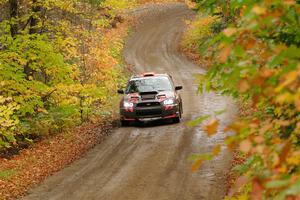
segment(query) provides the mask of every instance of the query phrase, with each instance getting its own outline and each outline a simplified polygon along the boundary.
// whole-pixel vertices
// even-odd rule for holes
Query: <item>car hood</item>
[[[131,102],[151,101],[157,100],[158,101],[162,101],[169,98],[175,98],[175,93],[172,91],[158,91],[160,92],[154,91],[148,91],[150,92],[133,93],[127,94],[124,96],[124,100]]]

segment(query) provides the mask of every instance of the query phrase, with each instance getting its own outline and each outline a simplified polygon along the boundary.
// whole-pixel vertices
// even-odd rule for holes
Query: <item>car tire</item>
[[[177,117],[172,119],[173,121],[173,123],[180,123],[180,117]]]
[[[177,117],[172,119],[173,123],[180,123],[182,116],[182,105],[180,104],[179,112],[179,116]]]
[[[129,121],[121,120],[121,125],[122,127],[126,127],[130,125],[130,122]]]

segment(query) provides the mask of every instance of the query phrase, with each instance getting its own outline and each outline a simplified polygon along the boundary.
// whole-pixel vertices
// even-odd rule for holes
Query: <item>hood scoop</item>
[[[151,91],[147,92],[140,92],[139,95],[141,96],[142,100],[155,100],[158,93],[157,91]]]

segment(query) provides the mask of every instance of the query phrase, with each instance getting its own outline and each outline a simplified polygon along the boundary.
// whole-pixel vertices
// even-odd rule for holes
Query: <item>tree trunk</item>
[[[11,22],[10,24],[10,28],[11,36],[14,37],[15,37],[15,36],[18,32],[18,25],[16,20],[18,15],[18,7],[19,1],[17,0],[9,0],[10,17]]]
[[[34,0],[32,1],[33,3],[32,12],[33,12],[31,17],[30,24],[29,34],[34,34],[39,32],[39,29],[38,25],[40,18],[40,12],[42,11],[42,7],[39,3],[38,0]]]
[[[40,20],[40,13],[42,10],[42,6],[41,6],[39,1],[37,0],[32,0],[32,9],[31,7],[32,13],[29,24],[29,34],[35,34],[39,33],[40,27],[38,27],[38,24]],[[26,79],[29,80],[31,76],[33,79],[34,70],[31,69],[29,65],[30,65],[30,60],[24,67],[24,72],[26,75]]]

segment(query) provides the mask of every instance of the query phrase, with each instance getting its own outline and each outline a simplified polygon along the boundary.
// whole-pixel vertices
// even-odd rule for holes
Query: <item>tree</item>
[[[250,102],[250,109],[254,112],[242,117],[226,129],[235,131],[236,135],[227,139],[229,147],[236,146],[247,158],[245,163],[235,168],[240,174],[244,183],[238,187],[250,185],[252,189],[249,193],[250,198],[283,199],[296,199],[299,195],[299,176],[300,122],[299,91],[300,85],[300,53],[299,44],[300,24],[299,2],[293,1],[269,1],[265,0],[255,1],[197,1],[205,9],[210,8],[211,15],[215,14],[216,9],[220,9],[220,13],[226,13],[221,17],[226,18],[229,8],[231,14],[235,13],[234,20],[221,20],[226,22],[222,29],[209,39],[200,49],[213,48],[214,52],[209,56],[211,61],[210,69],[203,80],[200,88],[217,90],[225,94],[231,95],[245,102]]]

